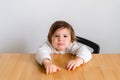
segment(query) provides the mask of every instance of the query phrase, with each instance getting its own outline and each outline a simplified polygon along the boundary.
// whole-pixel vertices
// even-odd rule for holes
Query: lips
[[[59,47],[60,46],[64,45],[64,43],[58,43]]]

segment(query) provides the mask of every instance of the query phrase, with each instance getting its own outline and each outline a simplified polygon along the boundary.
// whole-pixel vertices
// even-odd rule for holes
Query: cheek
[[[55,38],[54,38],[51,39],[53,44],[54,43],[57,41]]]
[[[69,45],[72,43],[71,38],[68,42]]]
[[[67,44],[68,43],[71,43],[71,41],[72,43],[71,38],[70,38],[66,39]]]
[[[52,39],[52,42],[51,42],[53,46],[56,45],[57,41],[56,39]]]
[[[66,43],[67,45],[71,44],[71,41],[66,41]]]

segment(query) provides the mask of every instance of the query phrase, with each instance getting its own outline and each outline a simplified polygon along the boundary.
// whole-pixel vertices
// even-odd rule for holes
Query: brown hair
[[[68,23],[64,21],[58,21],[54,22],[51,26],[49,30],[48,37],[48,41],[51,43],[52,42],[51,39],[52,36],[57,29],[62,28],[66,28],[70,30],[71,36],[71,42],[75,41],[76,39],[75,33],[71,25]]]

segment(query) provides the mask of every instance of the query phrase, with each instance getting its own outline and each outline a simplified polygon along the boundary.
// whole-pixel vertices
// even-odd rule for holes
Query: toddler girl
[[[76,57],[75,59],[70,61],[66,66],[66,69],[69,70],[73,70],[77,67],[78,67],[82,64],[87,62],[91,59],[92,55],[91,57],[91,52],[89,50],[86,46],[79,43],[79,46],[78,43],[76,40],[76,36],[72,27],[70,24],[64,21],[57,21],[55,22],[51,25],[51,26],[49,30],[48,36],[48,40],[44,42],[44,44],[40,47],[38,52],[35,57],[36,57],[37,62],[45,67],[46,71],[46,74],[52,73],[56,72],[60,70],[60,68],[56,65],[52,63],[50,54],[54,53],[55,54],[62,54],[67,53],[75,55]]]

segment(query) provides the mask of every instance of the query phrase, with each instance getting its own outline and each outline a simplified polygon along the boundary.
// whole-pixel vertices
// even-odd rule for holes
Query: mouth
[[[64,45],[64,43],[58,43],[59,47],[60,46]]]

